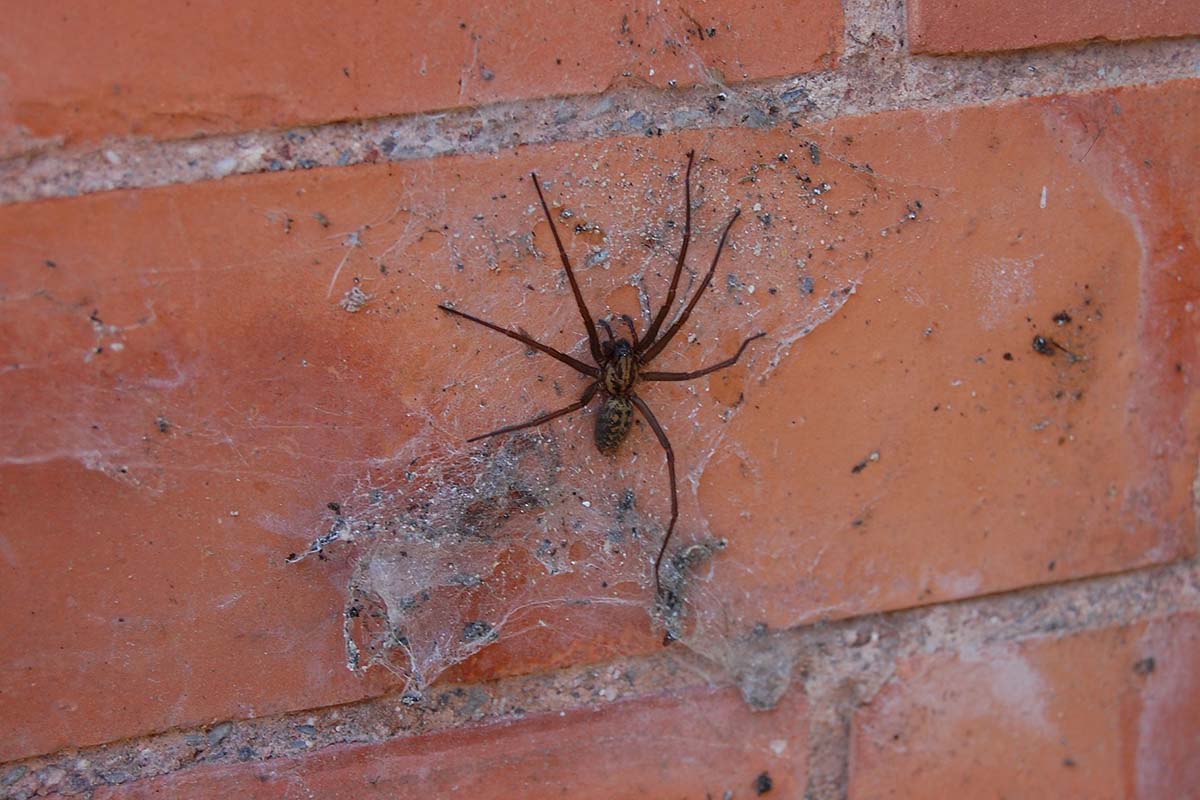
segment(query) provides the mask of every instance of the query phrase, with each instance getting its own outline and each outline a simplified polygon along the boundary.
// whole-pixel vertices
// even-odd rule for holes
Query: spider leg
[[[714,365],[691,372],[642,372],[639,376],[641,380],[652,381],[685,381],[694,379],[731,366],[736,363],[748,345],[753,341],[766,335],[765,333],[759,333],[750,337],[743,342],[734,356]]]
[[[635,346],[639,351],[643,347],[649,347],[654,344],[654,340],[670,312],[675,300],[678,284],[685,261],[690,241],[691,227],[691,198],[690,181],[694,157],[694,150],[688,152],[688,161],[685,180],[685,222],[681,249],[665,301],[645,335],[640,346]]]
[[[639,345],[639,339],[633,319],[627,314],[623,314],[620,318],[626,325],[630,331],[632,343],[636,351]]]
[[[591,314],[585,302],[559,234],[543,194],[537,174],[534,171],[531,175],[545,215],[550,226],[559,253],[588,335],[590,349],[593,357],[597,364],[602,363],[602,354],[599,337]]]
[[[506,329],[482,319],[460,311],[442,303],[439,308],[454,315],[467,319],[511,338],[548,355],[571,367],[584,375],[595,378],[599,376],[599,368],[589,365],[520,333]]]
[[[467,442],[473,442],[494,436],[536,426],[573,412],[582,408],[589,402],[596,393],[599,387],[599,382],[594,382],[587,387],[579,401],[561,409],[547,413],[526,422],[508,426],[468,439]]]
[[[615,342],[615,337],[611,327],[608,321],[604,319],[598,320],[598,323],[605,331],[610,344]]]
[[[660,339],[649,347],[641,357],[642,363],[647,363],[661,352],[687,321],[693,309],[713,278],[718,263],[732,225],[737,220],[741,213],[740,209],[736,209],[723,231],[710,268],[699,288],[682,313]]]
[[[675,467],[673,450],[666,434],[646,403],[635,394],[631,394],[630,398],[652,428],[665,452],[670,481],[671,499],[671,516],[666,535],[663,540],[654,563],[656,589],[661,595],[662,589],[660,575],[660,567],[676,523],[678,515],[678,506]]]

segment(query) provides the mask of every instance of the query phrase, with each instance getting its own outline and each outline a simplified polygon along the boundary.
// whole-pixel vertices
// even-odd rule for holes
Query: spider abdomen
[[[610,396],[604,402],[600,412],[596,417],[595,438],[596,446],[601,453],[608,454],[615,450],[627,435],[632,425],[633,415],[633,403],[628,397]]]

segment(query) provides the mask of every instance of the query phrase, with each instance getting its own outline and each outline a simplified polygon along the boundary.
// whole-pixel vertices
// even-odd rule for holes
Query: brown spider
[[[592,379],[578,402],[522,423],[508,426],[471,438],[469,442],[540,425],[585,407],[599,391],[604,397],[603,406],[596,419],[595,442],[600,453],[611,454],[629,433],[635,406],[652,428],[665,452],[670,479],[671,499],[671,519],[654,564],[657,593],[662,596],[660,568],[678,516],[678,506],[674,456],[668,437],[647,404],[634,390],[638,381],[684,381],[697,378],[733,365],[750,342],[766,334],[758,333],[743,342],[734,356],[713,366],[690,372],[643,371],[645,367],[665,348],[686,322],[713,277],[730,229],[741,212],[737,208],[723,229],[713,261],[698,290],[675,321],[659,336],[660,331],[675,301],[677,287],[687,255],[691,230],[691,198],[690,181],[695,151],[689,151],[685,182],[685,221],[682,245],[666,299],[644,336],[639,338],[633,321],[627,314],[620,317],[629,330],[632,341],[616,337],[607,320],[598,320],[608,338],[602,342],[583,297],[545,199],[536,173],[530,173],[551,230],[587,333],[594,365],[590,365],[537,341],[522,333],[506,329],[443,304],[439,306],[442,310],[482,325],[554,358]]]

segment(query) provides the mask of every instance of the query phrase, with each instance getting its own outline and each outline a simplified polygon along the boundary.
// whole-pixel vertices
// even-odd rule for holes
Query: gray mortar
[[[649,656],[479,684],[434,686],[420,703],[407,704],[398,693],[346,705],[174,731],[0,765],[0,798],[19,800],[43,794],[82,795],[104,786],[159,776],[201,765],[229,765],[252,761],[270,770],[270,760],[306,755],[334,745],[371,743],[572,710],[597,708],[641,697],[683,693],[689,689],[735,687],[737,682],[684,648],[671,647]],[[852,717],[857,708],[870,702],[893,674],[898,662],[921,654],[973,650],[985,646],[1113,628],[1200,611],[1200,565],[1190,562],[1024,590],[929,607],[878,614],[765,635],[748,646],[790,661],[809,703],[808,797],[837,798],[846,797]]]
[[[1117,43],[1105,42],[996,54],[949,57],[912,56],[905,51],[900,6],[880,9],[861,0],[848,0],[846,49],[836,70],[734,85],[715,84],[676,89],[626,86],[600,94],[510,102],[441,112],[377,118],[309,127],[169,141],[120,140],[87,150],[42,149],[0,161],[0,204],[121,189],[140,188],[219,179],[230,175],[354,165],[367,162],[417,160],[452,154],[489,153],[515,149],[519,145],[577,142],[620,136],[744,126],[762,128],[907,109],[943,109],[1160,82],[1200,76],[1200,38]]]

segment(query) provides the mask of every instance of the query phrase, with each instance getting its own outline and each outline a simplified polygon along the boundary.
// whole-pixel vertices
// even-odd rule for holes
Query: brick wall
[[[849,0],[673,5],[521,2],[482,8],[469,3],[229,5],[124,1],[103,6],[45,3],[9,9],[0,53],[0,797],[544,797],[1200,797],[1200,569],[1197,565],[1200,287],[1200,12],[1184,0],[1067,4]],[[567,366],[437,309],[442,302],[516,328],[588,362],[588,343],[529,174],[536,170],[594,316],[630,314],[643,333],[664,298],[683,236],[687,151],[694,150],[693,237],[678,304],[697,289],[733,209],[741,210],[708,293],[652,369],[688,371],[725,359],[760,331],[736,366],[690,382],[644,383],[639,390],[668,434],[677,460],[680,516],[663,569],[675,602],[656,603],[653,564],[671,512],[663,450],[641,419],[615,456],[592,446],[593,410],[489,442],[467,438],[574,402],[588,382]]]

